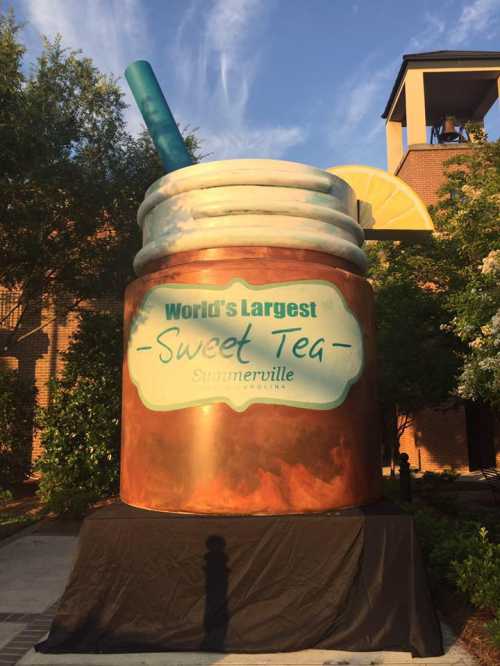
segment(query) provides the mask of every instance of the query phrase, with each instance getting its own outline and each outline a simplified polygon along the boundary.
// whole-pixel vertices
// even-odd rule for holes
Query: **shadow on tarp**
[[[225,641],[229,623],[228,596],[229,577],[228,558],[225,551],[226,542],[223,537],[216,535],[210,535],[206,541],[207,551],[204,557],[205,563],[204,567],[205,581],[205,602],[204,625],[205,637],[199,649],[205,651],[224,651]]]

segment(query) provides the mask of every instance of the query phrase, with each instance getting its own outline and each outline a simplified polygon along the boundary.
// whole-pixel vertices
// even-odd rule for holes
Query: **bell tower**
[[[482,126],[486,115],[500,97],[500,52],[472,51],[437,51],[433,52],[405,55],[382,116],[386,120],[387,170],[405,181],[420,197],[426,205],[438,203],[437,192],[445,180],[445,162],[472,149],[475,136],[467,131],[467,122]],[[447,410],[427,410],[415,413],[415,424],[407,429],[401,442],[401,450],[409,455],[412,465],[424,470],[441,470],[451,467],[465,471],[498,466],[499,447],[495,447],[495,423],[490,412],[481,405],[470,402]]]
[[[437,51],[405,55],[382,116],[386,120],[387,166],[389,172],[402,178],[417,192],[426,204],[436,203],[436,193],[444,180],[443,163],[456,155],[469,150],[474,137],[468,135],[465,125],[470,122],[483,126],[485,116],[500,95],[500,52],[482,51]]]

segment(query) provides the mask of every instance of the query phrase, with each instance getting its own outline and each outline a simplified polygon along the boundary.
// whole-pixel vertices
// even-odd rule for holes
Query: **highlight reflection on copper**
[[[191,468],[190,472],[192,477],[200,480],[201,483],[208,484],[212,482],[216,471],[216,447],[212,444],[216,440],[217,422],[217,418],[214,411],[214,405],[208,404],[200,407],[197,411],[197,417],[193,429],[193,440],[191,450]]]
[[[365,359],[363,374],[351,388],[345,401],[336,409],[316,410],[269,404],[253,404],[241,413],[221,402],[164,412],[149,410],[141,401],[128,373],[126,356],[124,360],[123,385],[121,496],[125,502],[142,508],[175,512],[247,514],[278,514],[312,512],[365,504],[378,499],[381,493],[381,482],[375,394],[375,368],[373,298],[370,285],[342,261],[318,252],[272,248],[224,248],[178,254],[152,266],[155,270],[134,281],[127,289],[125,303],[125,341],[135,311],[147,291],[156,285],[168,283],[222,285],[237,277],[254,284],[313,279],[329,281],[339,288],[362,328]]]

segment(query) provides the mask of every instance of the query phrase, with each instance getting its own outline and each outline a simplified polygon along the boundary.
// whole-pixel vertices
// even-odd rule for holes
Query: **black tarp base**
[[[84,652],[99,653],[194,651],[238,652],[242,653],[295,651],[309,648],[360,651],[405,651],[424,658],[443,654],[440,627],[432,605],[411,516],[399,513],[393,505],[382,502],[367,507],[312,515],[236,517],[177,515],[146,511],[119,504],[100,509],[84,520],[76,562],[47,639],[36,647],[44,653]]]

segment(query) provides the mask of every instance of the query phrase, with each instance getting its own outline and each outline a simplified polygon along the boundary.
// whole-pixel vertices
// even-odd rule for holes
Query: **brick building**
[[[72,314],[66,316],[56,312],[55,306],[43,307],[36,304],[32,305],[24,316],[15,336],[20,342],[12,344],[12,338],[20,313],[20,308],[15,306],[18,299],[18,294],[2,290],[0,294],[0,348],[2,352],[0,356],[0,367],[18,370],[20,377],[29,384],[33,383],[37,391],[37,401],[39,405],[46,406],[50,398],[49,380],[55,378],[61,371],[63,366],[62,353],[67,347],[72,333],[76,326],[76,316]],[[39,437],[35,435],[33,442],[32,459],[36,459],[40,453],[40,444]],[[44,322],[49,322],[47,326],[36,330]],[[23,338],[27,334],[35,330],[35,332]]]
[[[440,51],[427,53],[405,55],[382,117],[386,120],[387,153],[388,171],[401,178],[413,188],[428,206],[438,202],[437,192],[445,180],[444,165],[445,161],[471,150],[470,138],[462,128],[468,121],[483,125],[485,116],[494,103],[498,104],[500,85],[500,52]],[[500,423],[488,408],[474,403],[467,403],[450,409],[428,410],[416,415],[414,424],[404,432],[401,443],[402,451],[408,453],[411,465],[424,470],[439,470],[450,466],[464,472],[491,466],[500,467]]]

